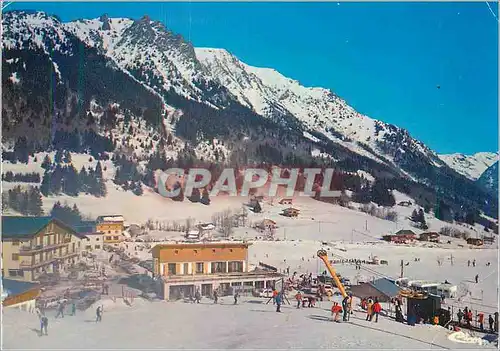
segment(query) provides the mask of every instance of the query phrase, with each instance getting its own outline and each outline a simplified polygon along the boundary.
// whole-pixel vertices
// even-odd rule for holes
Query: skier
[[[55,317],[56,318],[58,318],[60,315],[63,319],[64,317],[64,307],[65,307],[63,303],[61,301],[58,305],[57,313]]]
[[[234,305],[235,305],[237,304],[239,295],[238,292],[235,292],[234,297]]]
[[[337,304],[339,303],[335,302],[334,303],[331,309],[332,314],[334,323],[335,322],[340,323],[339,316],[339,315],[342,311],[342,308]]]
[[[343,299],[342,303],[343,317],[343,321],[347,321],[348,317],[349,307],[348,309],[349,300],[349,296],[347,296]]]
[[[273,301],[273,305],[277,304],[276,303],[277,295],[278,295],[278,291],[275,289],[273,289],[272,295]]]
[[[470,309],[467,313],[467,326],[470,330],[471,326],[472,319],[473,317],[472,312]]]
[[[468,267],[470,267],[471,262],[469,258],[468,263]]]
[[[301,304],[302,299],[302,295],[300,291],[298,291],[296,295],[295,296],[295,297],[297,301],[297,309],[299,309]]]
[[[488,319],[489,325],[490,334],[491,333],[495,332],[494,331],[494,326],[493,328],[494,320],[491,314],[490,314]]]
[[[196,303],[200,303],[201,299],[201,295],[199,290],[198,289],[195,293],[195,299]]]
[[[218,295],[216,289],[213,294],[214,302],[214,304],[217,304],[218,302]]]
[[[41,325],[40,333],[41,337],[45,332],[46,337],[48,334],[47,328],[48,326],[48,318],[44,315],[42,315],[40,319]]]
[[[462,309],[459,309],[457,315],[459,325],[461,325],[462,318],[464,317],[464,313],[460,310]]]
[[[371,299],[369,299],[367,305],[367,314],[366,321],[371,321],[372,319],[372,311],[373,303]]]
[[[473,265],[474,268],[476,264],[476,260],[474,259],[472,263]]]
[[[478,320],[481,332],[482,331],[484,330],[483,320],[484,322],[484,315],[483,313],[479,313],[478,316]]]
[[[372,315],[375,314],[376,319],[375,322],[378,322],[378,318],[380,311],[381,313],[382,308],[376,297],[375,302],[372,307],[373,312]],[[371,322],[371,317],[370,320]]]
[[[281,312],[280,307],[281,307],[282,299],[282,294],[280,293],[278,293],[275,298],[275,300],[277,307],[276,312]]]
[[[96,323],[102,321],[103,306],[101,305],[102,306],[98,306],[96,310]]]
[[[478,282],[478,278],[479,278],[478,274],[476,274],[475,279],[476,285]]]
[[[75,302],[72,303],[71,316],[75,316],[76,314],[76,306]]]

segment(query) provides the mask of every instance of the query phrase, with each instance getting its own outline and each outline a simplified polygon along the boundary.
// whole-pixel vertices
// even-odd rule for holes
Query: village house
[[[282,215],[288,217],[297,217],[299,214],[300,210],[290,207],[291,208],[284,209]]]
[[[104,243],[103,234],[97,230],[97,221],[82,221],[77,225],[73,226],[73,227],[77,233],[86,237],[85,241],[83,242],[83,246],[82,251],[89,252],[96,250],[102,250]]]
[[[438,243],[440,238],[440,236],[438,233],[434,232],[427,232],[420,234],[418,240],[421,241],[426,241]]]
[[[280,205],[292,205],[293,201],[291,198],[284,198],[283,200],[282,198],[279,202]]]
[[[262,230],[262,231],[271,230],[277,229],[277,223],[274,221],[270,219],[265,219],[256,225],[256,228]]]
[[[409,230],[400,230],[393,235],[389,234],[382,237],[383,240],[394,243],[401,244],[416,240],[417,238],[416,234],[413,231]]]
[[[274,272],[248,272],[248,251],[249,243],[223,242],[204,244],[200,243],[190,244],[172,244],[156,245],[152,250],[154,275],[161,279],[160,295],[166,300],[174,300],[182,297],[193,296],[198,289],[203,296],[212,296],[214,290],[219,289],[222,294],[230,289],[246,289],[250,290],[272,286],[276,280],[281,279],[281,275]]]
[[[469,238],[467,239],[466,240],[467,244],[475,246],[481,246],[485,243],[484,242],[482,239],[476,238]]]
[[[124,241],[125,237],[123,234],[125,227],[125,223],[123,215],[107,215],[105,216],[99,216],[97,219],[96,228],[97,232],[103,233],[103,240],[104,244],[109,245],[118,246],[119,243]]]
[[[40,284],[10,279],[2,278],[2,294],[1,298],[3,308],[18,308],[34,314],[36,307],[36,299],[41,295],[41,288]]]
[[[53,273],[63,270],[68,266],[77,262],[86,237],[77,233],[73,228],[56,219],[49,217],[2,216],[2,276],[25,281],[35,281],[42,273]]]

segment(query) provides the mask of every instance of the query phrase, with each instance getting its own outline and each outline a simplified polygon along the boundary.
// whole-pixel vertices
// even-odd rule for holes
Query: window
[[[189,274],[189,265],[188,263],[184,263],[183,266],[183,272],[185,275]]]
[[[176,250],[174,252],[175,254],[179,254],[177,253],[180,251]]]
[[[86,247],[86,250],[91,250],[91,245],[86,245],[85,249]]]
[[[115,234],[118,234],[120,232],[117,230],[115,230]]]
[[[228,272],[243,272],[243,262],[239,261],[232,261],[234,262],[229,262],[228,268]]]
[[[19,246],[20,244],[21,243],[17,240],[15,240],[12,242],[12,246]]]
[[[119,240],[119,236],[113,236],[113,240]]]
[[[226,273],[227,263],[225,262],[212,262],[211,265],[211,272],[214,273]]]
[[[100,245],[95,245],[95,249],[100,249]]]
[[[19,254],[17,253],[13,253],[12,256],[12,260],[14,261],[18,261],[19,259]]]
[[[112,231],[108,230],[108,234],[111,234],[111,232]]]
[[[176,273],[176,264],[174,263],[169,263],[168,266],[168,275],[175,275]]]
[[[196,273],[199,274],[203,274],[204,272],[204,266],[203,262],[197,262],[196,265]]]
[[[99,241],[99,237],[98,238],[97,236],[96,241]]]
[[[8,270],[9,276],[13,277],[17,277],[18,276],[22,277],[24,276],[24,272],[22,270],[10,269]]]

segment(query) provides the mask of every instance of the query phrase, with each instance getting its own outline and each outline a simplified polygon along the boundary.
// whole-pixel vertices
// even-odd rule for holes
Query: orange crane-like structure
[[[331,265],[328,259],[328,255],[326,251],[322,249],[317,252],[317,256],[323,261],[334,281],[335,282],[337,287],[341,293],[344,299],[347,295],[348,296],[343,285],[337,275],[334,269]]]

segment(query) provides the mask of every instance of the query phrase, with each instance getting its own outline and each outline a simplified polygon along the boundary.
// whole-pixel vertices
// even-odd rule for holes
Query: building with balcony
[[[76,263],[79,257],[82,246],[82,241],[85,237],[76,233],[74,229],[60,221],[50,217],[2,216],[2,261],[3,265],[2,276],[23,281],[36,281],[39,276],[44,273],[51,273],[63,270],[69,265]]]
[[[153,260],[153,274],[161,280],[161,294],[165,300],[172,300],[191,295],[194,296],[196,289],[204,296],[212,296],[214,290],[218,289],[223,294],[233,289],[250,290],[274,286],[275,281],[281,279],[282,275],[274,272],[248,271],[248,253],[249,243],[225,242],[203,244],[199,243],[193,244],[166,244],[154,246],[152,250]]]
[[[125,240],[125,236],[123,234],[125,228],[124,217],[121,215],[107,215],[103,216],[98,216],[96,226],[96,231],[103,235],[103,243],[108,245],[117,246],[121,242]]]
[[[73,227],[77,233],[77,234],[85,236],[86,238],[82,243],[82,252],[91,252],[97,250],[102,250],[104,243],[104,237],[102,233],[97,230],[97,221],[83,221]]]

